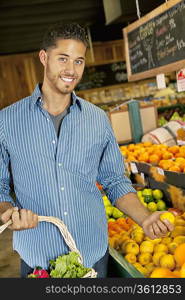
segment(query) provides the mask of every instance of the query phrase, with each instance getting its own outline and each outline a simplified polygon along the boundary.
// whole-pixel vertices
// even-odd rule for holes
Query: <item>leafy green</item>
[[[90,271],[90,268],[87,268],[82,265],[78,260],[79,256],[79,254],[73,251],[72,250],[69,254],[58,256],[56,260],[55,261],[53,260],[50,261],[50,271],[51,269],[50,276],[53,278],[80,278]]]

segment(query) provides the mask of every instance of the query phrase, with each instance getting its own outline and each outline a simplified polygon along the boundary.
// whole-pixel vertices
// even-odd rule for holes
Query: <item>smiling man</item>
[[[81,79],[84,71],[86,50],[88,45],[85,30],[77,24],[56,24],[47,31],[44,37],[41,51],[39,53],[40,60],[44,67],[44,76],[42,85],[37,85],[32,95],[0,111],[0,213],[1,219],[4,223],[11,219],[13,224],[8,228],[13,229],[13,247],[19,254],[21,258],[21,277],[25,277],[37,266],[47,269],[50,260],[68,252],[69,250],[57,227],[49,223],[44,222],[38,223],[38,215],[53,216],[62,219],[75,241],[84,261],[85,267],[93,267],[97,272],[99,277],[106,277],[108,256],[108,241],[106,216],[101,194],[96,186],[96,182],[100,183],[111,202],[135,220],[143,229],[148,236],[153,239],[165,235],[169,230],[173,230],[173,226],[167,220],[161,221],[159,217],[161,212],[150,213],[140,202],[130,181],[124,174],[124,168],[123,159],[108,119],[105,112],[96,106],[76,96],[74,92],[75,87]],[[16,198],[15,202],[10,196],[10,169],[12,174]]]

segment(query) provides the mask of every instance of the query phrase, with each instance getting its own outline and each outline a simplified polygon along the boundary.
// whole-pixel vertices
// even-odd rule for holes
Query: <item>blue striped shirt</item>
[[[83,258],[84,266],[91,267],[104,255],[108,245],[106,216],[101,193],[96,186],[96,181],[102,184],[104,191],[113,204],[120,197],[130,192],[135,192],[130,181],[124,174],[124,168],[123,159],[116,141],[108,118],[105,112],[96,106],[72,94],[73,102],[70,108],[70,112],[65,116],[61,128],[59,138],[57,138],[56,131],[47,111],[42,107],[41,91],[37,85],[32,95],[21,100],[5,108],[0,111],[0,201],[8,201],[20,208],[30,209],[39,215],[52,216],[62,219],[74,239]],[[56,226],[47,222],[40,222],[36,228],[13,232],[13,248],[29,266],[34,267],[38,265],[47,268],[50,259],[54,259],[59,255],[70,252]],[[16,197],[16,203],[14,204],[9,194],[10,190],[10,164]]]

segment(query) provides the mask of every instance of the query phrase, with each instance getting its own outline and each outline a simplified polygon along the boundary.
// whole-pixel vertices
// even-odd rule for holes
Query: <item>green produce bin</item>
[[[124,258],[118,251],[111,247],[109,247],[109,253],[108,272],[108,277],[114,277],[133,278],[145,278],[145,276],[139,272],[136,268],[125,259]]]

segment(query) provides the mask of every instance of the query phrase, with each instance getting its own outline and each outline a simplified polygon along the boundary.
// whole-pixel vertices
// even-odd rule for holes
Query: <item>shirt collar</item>
[[[41,98],[42,96],[41,89],[41,85],[39,84],[37,84],[31,96],[31,110],[33,110],[35,106]],[[80,110],[82,110],[82,106],[80,101],[76,95],[74,91],[72,93],[72,105],[73,105],[77,104]]]

